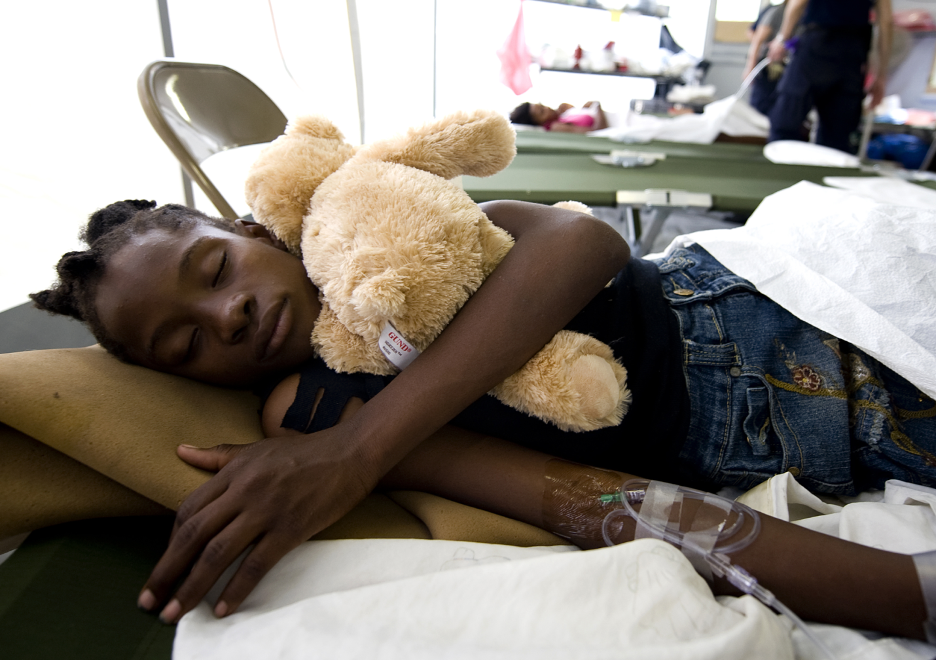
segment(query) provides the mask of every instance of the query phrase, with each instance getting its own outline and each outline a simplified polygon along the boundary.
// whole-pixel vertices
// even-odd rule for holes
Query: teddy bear
[[[493,223],[453,179],[461,175],[490,176],[509,165],[515,154],[515,134],[507,119],[494,111],[458,112],[427,123],[392,138],[360,146],[351,145],[328,119],[311,114],[291,121],[284,134],[264,149],[250,170],[246,184],[246,198],[255,220],[266,227],[303,261],[309,277],[319,290],[321,311],[310,339],[317,353],[333,370],[388,375],[403,369],[432,342],[512,247],[513,237]],[[561,331],[516,373],[492,389],[491,394],[507,405],[571,431],[586,431],[619,424],[630,402],[625,370],[606,344],[581,333]],[[588,213],[588,208],[574,201],[558,205]]]

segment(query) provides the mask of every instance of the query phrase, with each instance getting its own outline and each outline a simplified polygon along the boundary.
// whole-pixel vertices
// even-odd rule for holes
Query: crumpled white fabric
[[[686,114],[672,117],[632,116],[628,118],[629,124],[588,132],[592,136],[600,136],[623,142],[644,142],[656,140],[703,144],[712,144],[719,134],[723,132],[729,135],[766,137],[769,131],[769,120],[755,110],[743,99],[735,94],[706,105],[702,114]]]
[[[797,140],[780,140],[771,142],[764,146],[763,153],[768,160],[775,163],[850,168],[858,168],[861,164],[858,157],[842,151],[821,145]]]
[[[182,618],[175,635],[174,660],[306,658],[456,659],[555,660],[609,658],[701,659],[794,658],[787,623],[751,597],[717,599],[679,551],[660,541],[648,539],[587,552],[440,541],[390,540],[310,541],[288,555],[264,579],[236,615],[216,620],[206,602]]]
[[[694,233],[674,239],[673,246],[697,242],[731,270],[751,281],[758,290],[807,322],[861,348],[909,380],[931,397],[936,397],[936,237],[936,209],[923,209],[879,203],[850,191],[801,182],[766,198],[743,227]]]
[[[686,114],[668,118],[633,116],[628,118],[630,124],[589,132],[589,135],[600,136],[623,142],[643,142],[655,140],[707,144],[713,143],[720,133],[735,136],[767,137],[769,133],[769,119],[753,108],[745,99],[745,94],[756,76],[769,63],[766,58],[755,66],[742,83],[737,92],[723,99],[709,103],[704,108],[702,114]]]
[[[874,176],[870,177],[830,177],[823,177],[823,182],[829,186],[846,190],[872,199],[881,203],[925,209],[936,209],[936,191],[895,177]]]

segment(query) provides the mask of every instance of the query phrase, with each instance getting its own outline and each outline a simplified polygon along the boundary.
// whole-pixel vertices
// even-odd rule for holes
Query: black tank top
[[[554,426],[508,407],[490,396],[483,396],[451,421],[453,425],[500,438],[569,460],[661,479],[673,478],[671,466],[687,434],[689,421],[689,401],[682,368],[678,322],[663,297],[659,271],[652,262],[633,258],[607,288],[603,289],[572,321],[566,328],[591,335],[608,344],[628,371],[628,385],[634,395],[631,407],[619,426],[579,433],[565,432]],[[371,398],[393,378],[358,374],[336,374],[317,359],[303,365],[297,397],[284,419],[283,426],[306,432],[314,432],[333,425],[350,397]],[[310,419],[313,401],[320,387],[325,391],[314,419]]]

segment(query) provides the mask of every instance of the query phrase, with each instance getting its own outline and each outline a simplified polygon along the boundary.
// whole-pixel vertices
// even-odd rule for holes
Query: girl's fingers
[[[228,489],[227,480],[220,476],[216,476],[200,486],[181,503],[176,515],[168,544],[171,548],[180,528],[202,511],[213,502],[217,501]]]
[[[302,543],[303,539],[290,539],[283,535],[269,534],[263,537],[244,559],[222,593],[215,605],[214,612],[216,616],[223,617],[233,613],[253,590],[259,582],[282,557]]]
[[[242,451],[252,445],[237,445],[223,444],[208,448],[200,448],[184,444],[177,447],[177,454],[182,460],[191,465],[209,471],[218,472]]]
[[[140,607],[147,610],[153,610],[168,599],[174,587],[201,555],[211,539],[215,537],[237,517],[239,509],[227,505],[223,498],[212,500],[203,508],[181,522],[178,516],[167,549],[153,570],[137,602]],[[247,541],[241,548],[246,547],[251,541]]]
[[[208,541],[186,577],[160,615],[161,619],[166,623],[176,623],[181,616],[197,606],[229,566],[233,564],[242,553],[254,543],[260,534],[258,526],[247,521],[247,516],[241,515],[236,518],[227,526]],[[244,558],[244,563],[249,562],[252,551]]]
[[[234,459],[256,444],[235,445],[224,444],[209,448],[203,449],[184,444],[177,447],[177,453],[182,460],[198,468],[215,471],[219,471]],[[229,478],[224,475],[217,475],[198,488],[182,502],[178,510],[169,541],[171,546],[180,526],[203,509],[209,503],[219,498],[228,490]]]

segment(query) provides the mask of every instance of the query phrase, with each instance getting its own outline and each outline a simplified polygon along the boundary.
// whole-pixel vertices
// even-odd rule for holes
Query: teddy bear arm
[[[363,147],[358,153],[358,157],[405,165],[429,172],[446,179],[451,179],[459,175],[490,176],[508,166],[515,155],[515,133],[505,117],[492,111],[476,111],[455,113],[441,119],[410,130],[405,134]]]
[[[627,371],[614,357],[610,347],[590,336],[569,331],[562,331],[518,371],[494,388],[491,393],[505,404],[551,423],[566,431],[588,431],[619,424],[630,403],[631,395],[626,382]]]

